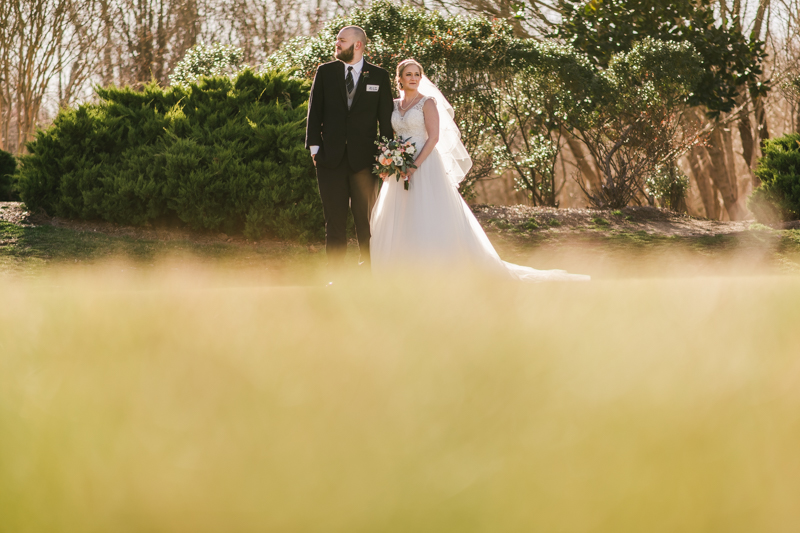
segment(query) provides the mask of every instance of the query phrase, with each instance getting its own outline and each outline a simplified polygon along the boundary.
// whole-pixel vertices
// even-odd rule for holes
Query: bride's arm
[[[423,105],[423,110],[425,125],[428,136],[427,140],[415,160],[415,164],[418,168],[432,152],[437,144],[439,137],[439,115],[437,110],[435,101],[431,97]],[[416,169],[410,169],[409,176],[413,174]]]

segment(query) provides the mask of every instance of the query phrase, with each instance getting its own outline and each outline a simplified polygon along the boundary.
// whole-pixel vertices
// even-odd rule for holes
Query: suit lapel
[[[337,61],[339,67],[336,71],[338,77],[337,81],[344,104],[347,109],[347,96],[345,80],[345,64],[341,61]]]

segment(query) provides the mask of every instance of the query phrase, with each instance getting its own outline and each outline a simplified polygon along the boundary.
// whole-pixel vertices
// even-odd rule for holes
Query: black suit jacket
[[[392,138],[391,116],[393,111],[393,99],[390,76],[384,69],[369,63],[365,59],[351,107],[348,111],[345,81],[345,64],[339,60],[320,65],[316,72],[311,90],[307,119],[306,147],[314,145],[321,146],[315,159],[318,166],[334,168],[341,164],[346,146],[349,164],[355,172],[373,166],[377,149],[378,130],[382,137]]]

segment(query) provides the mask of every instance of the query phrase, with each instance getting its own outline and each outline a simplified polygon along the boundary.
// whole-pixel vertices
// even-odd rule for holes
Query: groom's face
[[[352,61],[354,57],[354,45],[352,45],[348,48],[344,49],[340,48],[337,43],[336,50],[334,56],[337,59],[346,63],[348,63]]]
[[[336,40],[334,57],[337,59],[346,63],[353,60],[356,42],[354,37],[350,31],[343,31],[339,33]]]

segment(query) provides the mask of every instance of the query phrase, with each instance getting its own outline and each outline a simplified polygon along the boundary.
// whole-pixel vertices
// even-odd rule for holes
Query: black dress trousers
[[[347,246],[346,226],[348,209],[352,209],[361,261],[369,264],[370,219],[373,208],[376,202],[381,181],[372,173],[369,167],[357,171],[352,169],[346,153],[338,166],[332,168],[317,166],[317,181],[322,202],[326,229],[326,252],[330,265],[340,264],[344,259]]]

